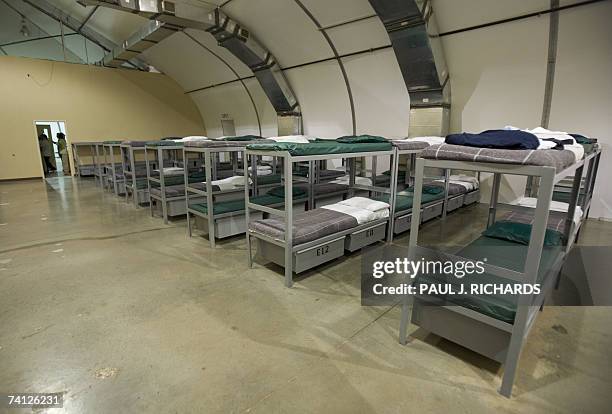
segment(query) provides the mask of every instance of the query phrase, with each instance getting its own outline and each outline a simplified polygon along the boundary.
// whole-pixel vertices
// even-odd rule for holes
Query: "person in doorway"
[[[43,159],[43,165],[45,173],[46,174],[50,172],[54,172],[55,169],[51,160],[53,153],[52,143],[49,139],[44,133],[39,136],[39,145],[40,149]]]
[[[69,160],[67,148],[67,144],[65,134],[61,132],[56,134],[57,139],[58,151],[60,155],[62,161],[63,171],[66,175],[70,173]]]

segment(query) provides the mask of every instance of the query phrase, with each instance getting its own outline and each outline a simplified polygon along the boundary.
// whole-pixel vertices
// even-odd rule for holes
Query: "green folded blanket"
[[[255,140],[262,139],[262,137],[254,135],[244,135],[240,136],[229,136],[220,138],[219,140],[226,141],[251,141]]]
[[[286,151],[293,156],[304,156],[328,154],[336,154],[381,151],[387,151],[393,148],[390,142],[376,142],[354,143],[344,143],[333,140],[324,140],[308,143],[292,143],[282,142],[260,143],[248,144],[246,149],[260,151]]]
[[[387,139],[379,136],[367,135],[361,135],[357,136],[343,136],[336,139],[337,142],[344,143],[381,143],[388,142]]]
[[[406,171],[404,170],[399,170],[398,172],[398,176],[401,177],[405,177],[406,173]],[[382,172],[383,175],[389,176],[391,175],[391,171],[389,170]]]
[[[164,140],[162,141],[148,141],[144,144],[149,147],[168,146],[173,146],[182,147],[183,143],[182,142],[178,142],[171,140]]]
[[[266,194],[271,195],[277,197],[284,198],[285,196],[285,191],[283,186],[279,186],[271,189]],[[293,198],[297,198],[304,197],[307,195],[307,190],[303,187],[294,186],[292,189]]]
[[[513,222],[512,221],[500,220],[484,231],[481,235],[493,238],[515,242],[525,245],[529,244],[532,226],[529,224]],[[545,235],[544,246],[559,246],[563,244],[563,233],[551,229],[547,229]]]
[[[444,192],[444,187],[433,185],[423,185],[422,190],[422,194],[430,194],[435,195],[440,194]],[[411,193],[415,192],[414,191],[414,187],[410,187],[403,191],[405,191]]]

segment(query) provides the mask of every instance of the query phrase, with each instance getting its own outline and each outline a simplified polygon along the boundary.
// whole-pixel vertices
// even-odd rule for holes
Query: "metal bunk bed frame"
[[[406,211],[396,211],[396,205],[398,193],[397,184],[399,177],[399,169],[401,160],[401,156],[406,156],[406,172],[405,183],[408,187],[415,182],[413,176],[415,168],[415,163],[417,156],[423,149],[401,149],[395,146],[394,150],[396,155],[393,159],[392,168],[392,175],[395,175],[396,179],[395,191],[392,192],[392,215],[394,219],[391,222],[388,237],[388,242],[392,241],[395,234],[399,234],[405,231],[403,227],[408,227],[412,225],[413,214],[412,213],[415,204],[413,201],[413,208]],[[450,169],[445,171],[444,176],[435,177],[444,179],[444,198],[431,201],[421,206],[423,217],[419,216],[419,221],[426,221],[440,216],[444,219],[448,212],[456,209],[463,205],[467,205],[477,201],[480,197],[479,189],[474,190],[466,193],[454,195],[449,195],[450,175]],[[395,226],[402,223],[402,230],[397,230]],[[453,208],[449,211],[449,202],[454,202]],[[464,202],[465,197],[469,195],[469,202]]]
[[[367,230],[373,229],[382,224],[388,224],[392,219],[391,209],[389,217],[362,224],[356,227],[342,231],[308,242],[294,246],[292,225],[293,221],[293,164],[297,162],[309,162],[309,181],[314,181],[314,162],[341,158],[348,160],[349,176],[349,196],[353,195],[355,190],[361,190],[370,192],[389,193],[392,199],[392,189],[396,187],[396,176],[392,174],[389,188],[361,185],[355,184],[355,159],[359,157],[369,157],[389,155],[393,157],[395,153],[394,148],[382,151],[378,151],[300,156],[293,156],[287,151],[269,151],[251,150],[247,148],[245,152],[245,161],[248,162],[248,157],[259,156],[277,157],[283,161],[283,182],[285,193],[283,210],[250,202],[248,180],[245,186],[245,217],[247,225],[246,239],[249,269],[253,266],[251,237],[259,239],[283,249],[285,282],[286,287],[292,287],[293,283],[294,259],[294,254],[315,250],[322,245],[342,241],[342,252],[344,252],[344,240],[347,235],[353,233],[368,233]],[[285,235],[284,240],[278,240],[266,235],[253,231],[248,228],[250,221],[250,209],[272,215],[284,217],[285,226]],[[256,167],[252,171],[254,183],[256,181]],[[308,197],[313,196],[312,186]],[[390,209],[394,206],[391,202]]]
[[[579,228],[575,228],[573,219],[585,165],[589,165],[587,171],[587,181],[591,196],[584,199],[583,208],[584,215],[579,227],[586,218],[586,212],[589,207],[601,150],[597,150],[557,174],[554,167],[428,159],[418,158],[416,164],[415,197],[413,206],[420,207],[424,171],[425,167],[494,173],[487,227],[495,223],[502,174],[539,177],[539,193],[523,272],[514,271],[506,268],[485,264],[485,272],[513,282],[536,284],[554,186],[566,177],[575,174],[564,229],[566,244],[544,277],[542,291],[537,295],[519,295],[514,323],[508,323],[461,306],[420,306],[428,298],[405,295],[402,304],[399,340],[402,345],[407,343],[407,329],[409,321],[418,324],[428,330],[474,350],[505,365],[500,394],[510,398],[522,348],[548,293],[558,282],[559,273],[572,246]],[[417,251],[418,243],[420,208],[416,208],[411,226],[409,250]],[[459,256],[445,254],[446,258],[452,260]],[[484,342],[477,339],[483,335],[488,339]],[[518,209],[534,211],[526,206]]]
[[[190,238],[192,236],[191,213],[208,221],[208,231],[211,249],[216,247],[216,240],[215,220],[219,218],[230,217],[243,212],[232,212],[220,214],[214,214],[214,198],[219,195],[236,194],[243,192],[242,188],[234,190],[217,191],[213,191],[211,182],[217,178],[216,170],[218,154],[223,153],[229,153],[232,161],[232,167],[233,175],[237,175],[238,171],[238,158],[239,153],[244,154],[245,146],[225,147],[195,147],[187,146],[183,148],[183,159],[184,171],[186,214],[187,218],[187,233]],[[203,165],[205,170],[206,190],[200,190],[189,185],[189,169],[186,167],[189,160],[188,153],[195,153],[199,154],[198,159],[203,158]],[[190,208],[190,194],[194,194],[200,196],[204,196],[206,200],[208,215],[194,209]],[[213,157],[215,161],[213,165]]]
[[[189,213],[207,220],[207,225],[211,248],[215,248],[218,234],[216,230],[217,219],[239,216],[245,216],[245,209],[223,213],[214,214],[215,196],[226,195],[244,191],[240,189],[227,191],[213,191],[211,196],[212,185],[204,191],[187,185],[186,190],[186,198],[191,193],[206,197],[207,211],[213,211],[213,215],[190,208],[189,200],[186,200],[188,213],[187,218],[187,225],[188,237],[192,236],[191,218]],[[233,147],[198,147],[184,146],[184,164],[187,160],[187,153],[196,152],[204,155],[204,165],[211,162],[215,167],[210,172],[205,168],[207,183],[216,178],[217,154],[222,153],[232,153],[233,175],[244,174],[245,168],[239,168],[239,154],[245,159],[246,145]],[[294,200],[294,205],[303,203],[312,209],[317,200],[337,196],[345,196],[348,191],[339,191],[316,195],[314,184],[322,181],[318,174],[320,165],[315,164],[315,173],[307,178],[302,177],[296,182],[302,182],[308,185],[309,198]],[[262,190],[275,187],[280,183],[256,185],[256,173],[250,188],[250,194],[255,197]],[[257,161],[262,161],[262,157],[252,156],[250,162],[251,169],[257,171]],[[275,174],[279,171],[276,157],[271,162],[272,173]],[[284,206],[284,202],[266,205],[271,208]],[[233,236],[242,233],[235,230]],[[314,199],[309,196],[315,192]],[[314,181],[309,178],[315,176]],[[245,217],[245,225],[248,225]]]
[[[94,178],[95,182],[100,185],[103,190],[105,187],[105,179],[106,175],[105,168],[106,160],[103,142],[93,142],[94,154],[94,167],[95,165]]]
[[[145,189],[138,189],[137,183],[138,177],[136,173],[136,153],[142,150],[143,154],[145,149],[144,145],[140,146],[134,146],[127,143],[122,143],[120,146],[122,166],[125,183],[125,200],[127,203],[130,196],[132,196],[134,207],[138,209],[139,207],[139,192],[144,193],[143,199],[148,199],[148,190],[145,192]]]
[[[93,167],[92,174],[95,178],[95,153],[94,142],[77,142],[71,144],[72,148],[72,152],[75,166],[74,174],[80,177],[86,176],[83,174],[81,160],[79,152],[79,147],[89,147],[91,151],[92,167]]]
[[[109,142],[103,143],[103,147],[105,160],[106,176],[107,179],[106,184],[110,189],[112,188],[114,194],[118,197],[121,193],[120,185],[125,184],[125,175],[121,175],[124,177],[117,180],[117,170],[116,166],[119,165],[123,166],[122,162],[115,162],[115,148],[118,148],[120,151],[119,156],[121,156],[121,144],[118,140],[117,142]],[[125,193],[125,185],[123,190]]]
[[[162,216],[165,224],[168,224],[168,209],[167,202],[184,199],[184,195],[177,197],[166,197],[166,187],[164,170],[165,166],[164,159],[164,151],[182,151],[183,147],[182,145],[167,145],[151,146],[146,143],[144,148],[147,176],[147,185],[149,196],[149,203],[151,215],[153,218],[155,206],[154,200],[161,202]],[[159,178],[156,178],[151,175],[151,163],[149,159],[149,152],[153,151],[156,155],[155,159],[159,170]],[[151,192],[151,183],[155,183],[159,184],[161,193],[159,197],[155,195]]]

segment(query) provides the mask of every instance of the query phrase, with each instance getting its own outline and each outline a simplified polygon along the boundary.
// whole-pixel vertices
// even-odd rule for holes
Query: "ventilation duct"
[[[410,115],[409,136],[436,135],[444,136],[448,133],[450,104],[450,82],[431,2],[426,0],[368,0],[384,25],[387,31],[410,97]]]
[[[102,62],[104,66],[113,67],[120,67],[126,62],[134,58],[147,49],[180,30],[181,29],[172,25],[154,20],[151,21],[119,46],[115,48],[104,57]]]
[[[279,116],[301,116],[298,103],[273,55],[254,38],[251,33],[218,9],[208,11],[197,6],[160,0],[78,0],[82,4],[103,6],[137,14],[160,24],[159,29],[170,27],[174,30],[181,30],[187,28],[202,30],[206,31],[213,35],[220,45],[228,50],[242,62],[250,68]],[[137,52],[138,48],[130,47],[126,54]],[[120,55],[121,51],[116,50],[112,55]],[[144,34],[151,28],[147,27],[143,30]],[[109,57],[109,62],[115,59]]]

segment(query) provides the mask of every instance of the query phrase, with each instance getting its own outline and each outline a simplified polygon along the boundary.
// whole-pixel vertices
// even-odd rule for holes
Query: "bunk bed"
[[[185,185],[184,193],[187,218],[187,236],[192,237],[192,224],[191,215],[195,216],[198,228],[208,233],[211,247],[215,248],[215,239],[229,236],[244,230],[244,224],[236,219],[235,205],[241,202],[245,180],[244,175],[238,175],[243,159],[244,149],[247,142],[251,142],[260,138],[247,136],[213,140],[206,140],[185,142],[183,148],[183,163],[184,167],[183,178]],[[230,160],[224,164],[230,164],[231,168],[219,169],[222,164],[220,155],[229,156]],[[202,177],[201,181],[189,180],[194,174]]]
[[[131,197],[135,208],[138,208],[140,204],[145,204],[149,202],[149,195],[147,181],[146,161],[144,159],[145,141],[123,141],[120,146],[122,169],[124,175],[125,189],[125,199],[127,203]],[[153,169],[157,169],[157,164],[153,161],[150,161]]]
[[[164,223],[168,224],[168,218],[186,214],[183,157],[183,140],[178,139],[164,139],[157,141],[150,141],[145,143],[144,150],[147,180],[147,187],[151,216],[155,216],[156,211],[161,212]],[[189,175],[189,180],[194,182],[203,181],[203,174]],[[203,201],[202,196],[198,201]]]
[[[125,194],[125,177],[123,173],[123,169],[121,159],[121,149],[120,149],[122,141],[114,140],[108,140],[103,142],[103,146],[105,165],[104,164],[105,172],[105,184],[104,186],[113,191],[114,194],[118,196]]]
[[[440,137],[416,137],[407,139],[391,141],[394,146],[395,155],[391,171],[382,174],[390,177],[395,176],[395,185],[396,191],[392,192],[391,197],[383,194],[375,199],[382,201],[390,202],[392,206],[392,214],[393,218],[388,236],[388,241],[392,241],[394,236],[409,230],[411,225],[414,196],[414,169],[416,156],[431,145],[444,140]],[[448,169],[443,176],[431,176],[424,187],[421,196],[421,210],[420,221],[424,222],[440,216],[444,218],[447,213],[476,202],[480,199],[479,178],[465,175],[451,175]],[[375,182],[386,182],[379,175]],[[406,161],[404,167],[400,169],[402,161]]]
[[[191,215],[193,215],[198,229],[208,234],[211,245],[214,249],[216,240],[246,233],[245,200],[243,192],[245,167],[249,174],[250,186],[249,194],[258,204],[276,208],[284,206],[284,188],[280,186],[281,176],[276,157],[251,156],[250,163],[244,164],[244,151],[247,144],[271,142],[275,139],[282,139],[286,137],[276,137],[269,140],[254,136],[238,136],[200,142],[185,142],[184,147],[184,160],[189,159],[189,154],[197,153],[203,167],[208,162],[212,165],[211,170],[204,183],[194,183],[187,186],[185,196],[197,195],[208,197],[205,203],[196,203],[187,200],[188,218],[188,236],[192,234]],[[329,182],[334,178],[345,174],[345,171],[324,169],[320,164],[315,166],[312,175],[309,169],[297,164],[295,170],[298,174],[294,180],[294,209],[301,211],[313,208],[315,202],[324,205],[342,200],[348,192],[348,186]],[[222,165],[218,158],[224,153],[229,154],[232,160],[229,164],[233,166],[231,177],[225,177],[219,181],[218,166]],[[210,201],[204,184],[210,181],[212,190]],[[225,188],[218,188],[217,183]],[[314,193],[314,200],[309,196]],[[263,213],[258,216],[263,219]]]
[[[548,294],[558,282],[558,275],[584,221],[587,214],[576,214],[579,206],[583,212],[588,211],[600,156],[598,148],[581,158],[567,150],[516,150],[481,148],[458,145],[442,144],[426,148],[417,160],[413,220],[411,228],[408,256],[441,261],[486,260],[483,274],[477,276],[474,283],[495,283],[503,286],[540,283],[541,290],[528,295],[473,295],[469,293],[458,295],[424,294],[403,296],[400,329],[400,343],[406,344],[407,326],[412,323],[505,365],[500,393],[509,398],[511,394],[521,350]],[[493,173],[493,179],[486,230],[472,242],[452,253],[418,245],[420,208],[423,202],[424,171],[427,167]],[[502,175],[536,177],[539,182],[538,197],[522,205],[502,204],[498,201]],[[430,285],[446,282],[460,291],[460,286],[472,285],[472,279],[432,272],[427,274],[420,272],[411,283]],[[550,211],[554,186],[569,176],[574,176],[566,212]],[[586,166],[585,183],[586,192],[579,205],[578,197]],[[497,212],[501,207],[508,211],[498,217]]]
[[[104,189],[106,177],[106,173],[105,166],[106,162],[103,142],[93,142],[93,147],[94,175],[94,179],[95,183],[100,185],[102,189]]]
[[[72,144],[72,151],[75,167],[75,175],[82,177],[90,177],[95,175],[96,166],[95,163],[95,146],[96,142],[77,142]],[[81,148],[87,148],[89,153],[83,154]]]
[[[252,247],[251,243],[254,238],[258,245],[258,253],[265,259],[285,267],[285,285],[290,288],[293,283],[293,272],[299,273],[344,255],[345,250],[354,251],[368,245],[384,239],[390,217],[389,204],[361,197],[354,197],[355,191],[392,194],[393,181],[388,188],[355,183],[355,160],[360,157],[394,156],[394,148],[388,140],[380,137],[361,136],[357,137],[342,137],[335,140],[317,140],[307,143],[278,142],[250,144],[246,146],[245,159],[256,156],[267,157],[277,157],[282,161],[284,198],[282,206],[258,204],[258,200],[250,197],[249,185],[245,185],[246,221],[248,228],[246,235],[249,268],[253,266]],[[310,185],[313,185],[315,174],[314,169],[317,162],[333,159],[347,160],[349,174],[348,198],[339,202],[295,214],[294,209],[293,168],[295,163],[307,163],[309,169]],[[259,213],[268,214],[269,218],[260,219]],[[309,193],[309,199],[312,203],[314,190]],[[252,214],[257,219],[251,221]]]

